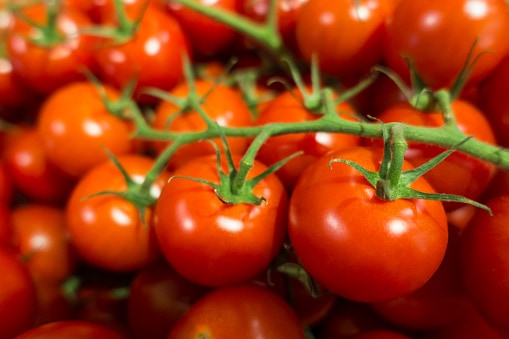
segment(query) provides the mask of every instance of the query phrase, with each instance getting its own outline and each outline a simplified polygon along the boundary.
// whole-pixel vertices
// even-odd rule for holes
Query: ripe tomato
[[[10,216],[11,218],[11,212],[8,206],[3,203],[0,203],[0,247],[7,246],[11,246],[12,228],[11,221]]]
[[[24,7],[22,11],[23,15],[15,18],[12,27],[7,31],[6,44],[6,52],[12,64],[15,73],[31,88],[40,94],[47,95],[63,85],[79,80],[84,79],[83,68],[93,69],[92,46],[94,38],[78,33],[83,28],[92,24],[85,14],[68,7],[60,8],[56,18],[56,29],[61,36],[57,37],[50,37],[51,41],[47,46],[38,44],[43,34],[41,29],[27,22],[22,18],[25,16],[39,25],[46,25],[48,9],[46,3],[37,3],[37,4]]]
[[[183,79],[183,57],[184,53],[191,55],[187,39],[177,21],[161,10],[148,6],[133,36],[125,43],[106,42],[104,46],[95,50],[94,56],[98,66],[98,72],[104,81],[119,89],[124,88],[131,80],[136,80],[135,98],[145,103],[154,101],[146,96],[141,96],[140,89],[148,87],[156,87],[163,90],[170,90]],[[112,24],[107,22],[105,24]]]
[[[376,196],[375,190],[358,171],[343,163],[335,163],[329,168],[329,161],[336,158],[352,160],[370,171],[378,170],[382,158],[381,149],[356,147],[349,150],[330,153],[309,166],[302,174],[290,198],[289,217],[289,235],[295,253],[306,270],[323,286],[340,296],[357,301],[372,302],[388,300],[402,296],[414,291],[424,285],[436,271],[444,256],[447,245],[448,235],[446,215],[441,202],[437,201],[414,199],[400,199],[385,202]],[[425,192],[435,192],[424,179],[420,178],[412,184],[412,188]],[[405,169],[412,168],[408,162],[404,164]]]
[[[506,226],[509,215],[509,195],[500,195],[487,201],[486,205],[492,209],[493,216],[478,209],[462,234],[461,241],[461,262],[462,280],[468,295],[483,318],[505,337],[509,336],[509,323],[508,319],[509,309],[509,289],[508,285],[509,277],[509,230]]]
[[[138,272],[132,281],[129,296],[127,303],[127,319],[132,337],[141,339],[146,338],[164,338],[177,321],[191,306],[195,302],[209,290],[205,287],[192,283],[185,279],[177,273],[164,261],[160,261],[145,267]]]
[[[283,244],[286,232],[287,195],[279,179],[274,175],[269,175],[254,186],[253,193],[258,197],[263,197],[267,200],[259,205],[246,203],[228,204],[221,201],[216,194],[215,189],[211,186],[184,178],[174,178],[164,188],[155,206],[154,225],[161,248],[168,262],[184,277],[196,283],[209,286],[219,286],[246,281],[253,278],[266,269]],[[173,175],[198,178],[218,183],[219,177],[215,155],[201,157],[187,163],[175,171]],[[267,167],[256,160],[247,178],[251,178],[263,172]],[[236,156],[234,160],[237,167],[241,157]],[[222,164],[226,170],[226,160]]]
[[[288,134],[269,138],[259,150],[257,158],[267,165],[271,165],[299,151],[305,152],[288,162],[276,172],[288,191],[292,190],[299,176],[306,167],[320,157],[333,150],[345,149],[359,145],[360,138],[357,136],[337,133],[335,134],[323,132],[311,133]],[[268,105],[260,114],[256,122],[258,126],[278,122],[293,122],[312,121],[322,116],[306,109],[301,102],[302,96],[297,89],[281,93],[276,98],[272,99]],[[353,109],[348,103],[340,103],[336,109],[341,117],[350,120],[356,119],[351,114],[355,114]]]
[[[12,182],[12,178],[10,174],[5,160],[0,158],[0,204],[8,205],[13,201],[14,187]]]
[[[35,287],[27,267],[19,260],[15,254],[4,246],[0,246],[0,272],[2,272],[2,278],[0,284],[0,305],[2,324],[0,327],[0,338],[5,339],[11,339],[16,335],[30,328],[34,322],[37,310],[37,300]]]
[[[489,184],[495,173],[496,167],[490,164],[458,152],[454,152],[447,158],[424,176],[437,192],[461,195],[474,200],[480,197]],[[458,127],[464,134],[473,136],[477,139],[492,144],[496,143],[493,131],[485,116],[474,106],[463,100],[457,99],[452,102],[452,106],[456,119]],[[444,122],[442,113],[429,113],[419,112],[406,103],[402,103],[391,107],[378,115],[379,119],[384,122],[402,122],[412,125],[432,127],[442,126]],[[419,166],[445,150],[440,147],[416,143],[409,143],[409,148],[404,158],[415,166]],[[443,203],[447,210],[452,210],[463,205],[456,203]]]
[[[493,51],[481,57],[475,65],[467,83],[472,84],[478,82],[488,75],[509,51],[509,14],[505,0],[454,0],[445,2],[440,0],[401,0],[392,15],[388,18],[384,44],[384,57],[389,67],[408,80],[409,74],[408,68],[402,56],[409,57],[415,66],[416,70],[428,86],[433,89],[451,86],[455,78],[465,63],[469,52],[475,41],[477,42],[473,50],[473,57],[482,52]]]
[[[252,120],[250,111],[239,92],[224,85],[218,84],[205,80],[197,80],[194,85],[199,96],[203,96],[211,91],[203,101],[202,106],[207,115],[221,126],[230,127],[243,127],[252,125]],[[168,101],[162,101],[156,109],[153,127],[159,130],[167,130],[173,132],[194,132],[205,130],[207,126],[197,111],[179,107]],[[214,147],[207,142],[193,142],[179,148],[172,156],[169,164],[170,168],[178,168],[188,161],[202,155],[215,153]],[[248,138],[227,138],[230,151],[235,154],[243,154],[248,144]],[[189,86],[183,82],[169,93],[179,98],[187,98],[189,91]],[[157,151],[161,152],[168,143],[156,142],[154,145]],[[221,148],[222,142],[217,138],[216,143]]]
[[[13,232],[12,242],[18,254],[25,258],[27,266],[33,276],[46,281],[57,282],[61,282],[73,273],[76,263],[76,258],[69,240],[69,235],[65,219],[65,211],[61,208],[55,207],[48,205],[30,203],[13,208],[11,213]]]
[[[12,110],[24,106],[35,95],[28,90],[17,74],[15,75],[11,60],[0,54],[0,107],[4,107],[4,110],[10,109]],[[0,117],[5,118],[1,113]],[[0,112],[2,112],[1,108]]]
[[[104,161],[108,158],[104,148],[115,155],[128,154],[134,149],[134,143],[130,136],[132,129],[130,124],[109,112],[107,107],[94,85],[88,82],[74,82],[54,92],[46,99],[41,108],[38,117],[37,128],[40,134],[49,159],[56,164],[65,172],[74,177],[79,177],[95,165]],[[108,98],[113,101],[118,99],[120,95],[116,90],[108,86],[104,86]],[[72,114],[70,114],[69,108],[72,107]]]
[[[333,5],[329,0],[310,0],[301,6],[296,25],[296,37],[299,49],[302,55],[306,60],[310,61],[313,55],[317,56],[320,69],[327,73],[343,78],[355,78],[370,72],[370,68],[382,60],[384,25],[384,21],[392,11],[393,4],[391,0],[364,0],[360,1],[342,0],[336,0]]]
[[[204,337],[209,338],[219,338],[272,339],[285,339],[289,338],[297,339],[305,337],[298,319],[290,307],[279,297],[268,289],[254,285],[237,285],[239,286],[224,287],[211,292],[198,301],[178,322],[168,335],[166,339],[183,339]]]
[[[47,153],[43,143],[43,139],[35,127],[30,126],[21,128],[12,132],[7,138],[3,156],[10,177],[16,189],[24,195],[33,201],[48,203],[61,203],[65,201],[75,183],[74,179],[63,171],[60,167],[48,159]]]
[[[92,338],[97,339],[123,339],[123,337],[115,332],[96,324],[88,322],[68,320],[70,321],[59,321],[42,325],[38,327],[36,327],[17,336],[13,339],[63,339],[67,338],[82,339],[88,339]]]
[[[151,226],[151,208],[146,210],[146,228],[142,223],[137,209],[132,203],[121,197],[112,195],[89,196],[103,191],[126,192],[127,185],[118,168],[112,162],[108,161],[95,167],[82,177],[74,189],[68,201],[66,213],[67,217],[67,223],[72,242],[78,252],[87,262],[102,268],[115,271],[127,271],[140,268],[156,259],[160,254],[154,230]],[[117,158],[128,174],[135,182],[142,182],[153,164],[153,159],[136,155],[125,155]],[[162,174],[151,189],[151,193],[155,199],[167,180],[166,174]]]
[[[232,44],[237,36],[236,32],[228,26],[194,11],[176,2],[167,2],[167,7],[171,15],[178,21],[188,38],[193,51],[200,56],[211,57],[216,56]],[[205,6],[225,10],[232,12],[236,12],[237,0],[199,0],[197,2]]]

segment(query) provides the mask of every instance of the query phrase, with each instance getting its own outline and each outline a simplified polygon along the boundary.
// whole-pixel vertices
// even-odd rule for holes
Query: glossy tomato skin
[[[134,35],[124,43],[105,42],[104,46],[96,50],[94,54],[99,74],[105,82],[119,89],[124,88],[130,81],[136,81],[135,98],[144,103],[154,103],[151,97],[140,95],[140,90],[149,87],[154,87],[164,90],[169,90],[179,83],[183,78],[183,56],[185,52],[191,58],[191,51],[186,37],[177,21],[161,10],[149,6],[146,9]]]
[[[109,112],[98,91],[92,83],[84,81],[72,83],[52,93],[44,102],[39,112],[37,128],[49,159],[60,167],[65,173],[76,178],[80,177],[92,167],[108,159],[105,148],[115,155],[127,154],[134,150],[134,143],[130,136],[132,129],[130,124]],[[104,89],[109,99],[113,101],[119,98],[119,92],[105,84]]]
[[[194,85],[199,96],[204,96],[211,91],[204,100],[202,104],[203,109],[207,115],[221,126],[230,127],[246,127],[252,124],[251,112],[239,92],[229,87],[206,80],[197,80]],[[185,110],[168,101],[162,101],[156,109],[153,127],[159,130],[168,130],[172,132],[195,132],[204,130],[208,127],[197,111],[193,110]],[[194,142],[182,146],[173,154],[169,162],[170,169],[178,168],[188,161],[202,155],[215,154],[215,148],[207,142]],[[248,138],[228,138],[227,141],[231,152],[235,154],[243,154],[248,145]],[[185,99],[189,94],[189,85],[182,83],[169,92],[174,96]],[[166,147],[167,143],[156,142],[154,145],[157,152],[161,152]],[[222,144],[219,138],[212,140],[222,149]]]
[[[495,0],[480,1],[472,0],[456,0],[444,2],[439,0],[401,0],[392,15],[388,18],[384,46],[384,58],[389,67],[405,78],[409,80],[409,71],[402,56],[410,57],[415,66],[416,70],[428,86],[433,89],[451,86],[455,78],[464,64],[472,45],[477,41],[473,51],[473,56],[486,51],[494,52],[483,55],[475,65],[467,82],[469,84],[477,83],[489,74],[504,57],[509,50],[509,15],[505,1]]]
[[[11,211],[9,207],[3,203],[0,203],[0,246],[11,246],[11,239],[13,231],[12,232],[11,217]]]
[[[5,160],[0,159],[0,204],[9,205],[13,201],[14,191],[14,186],[12,182],[12,178]]]
[[[455,152],[424,176],[437,192],[461,195],[471,199],[478,199],[486,189],[495,174],[496,166],[458,152]],[[481,141],[491,144],[497,144],[491,126],[481,111],[466,101],[457,99],[452,102],[452,108],[454,112],[458,128],[466,135],[471,135]],[[429,113],[419,112],[406,103],[402,103],[391,107],[378,115],[379,119],[384,122],[402,122],[412,125],[432,127],[443,126],[444,122],[441,112]],[[445,150],[437,146],[414,143],[409,143],[409,149],[404,157],[415,166],[419,166]],[[452,210],[463,205],[456,203],[443,203],[447,210]]]
[[[161,248],[167,260],[182,276],[196,283],[208,286],[221,286],[246,281],[255,277],[267,268],[282,246],[286,233],[287,196],[282,184],[275,175],[270,175],[258,183],[252,192],[258,197],[263,197],[267,200],[259,205],[245,203],[233,204],[226,204],[217,197],[213,187],[184,178],[174,178],[163,189],[155,207],[154,225]],[[215,154],[198,158],[185,164],[174,172],[174,176],[185,176],[202,179],[217,183],[219,180]],[[267,168],[256,160],[247,178],[252,178]],[[241,157],[235,156],[234,162],[237,167]],[[226,166],[224,160],[222,166]]]
[[[507,227],[509,198],[506,194],[487,200],[486,205],[492,209],[493,217],[484,211],[478,210],[462,233],[460,258],[462,275],[462,280],[468,295],[483,318],[504,337],[509,336],[509,323],[508,319],[509,309],[509,290],[508,286],[509,276],[509,232]]]
[[[377,197],[374,189],[359,172],[345,164],[335,163],[329,169],[329,161],[336,158],[352,160],[369,170],[377,170],[382,160],[381,149],[357,147],[349,150],[329,153],[308,167],[301,176],[290,198],[289,217],[289,236],[296,254],[305,269],[323,286],[340,296],[357,301],[370,302],[389,300],[412,292],[424,285],[436,271],[444,256],[447,245],[448,235],[446,216],[441,201],[399,199],[392,201],[384,201]],[[434,192],[430,185],[422,178],[412,184],[413,189],[426,192]],[[405,169],[412,167],[406,162]]]
[[[26,102],[30,100],[34,94],[26,88],[26,86],[15,72],[11,60],[4,56],[0,56],[0,107],[7,109],[12,109],[26,105]],[[4,117],[0,114],[0,118]],[[3,112],[0,108],[0,113]]]
[[[393,3],[389,0],[370,0],[360,1],[357,5],[355,1],[347,0],[335,1],[333,5],[329,0],[310,0],[301,6],[296,25],[296,38],[299,49],[304,58],[309,62],[313,54],[317,56],[320,69],[327,73],[343,78],[355,78],[370,72],[370,68],[382,60],[384,25],[385,18],[392,12]]]
[[[15,337],[15,339],[62,339],[66,338],[85,339],[123,339],[124,337],[108,329],[96,324],[88,322],[68,320],[70,321],[59,321],[46,324],[34,328]]]
[[[146,210],[146,227],[142,224],[138,211],[132,203],[121,197],[110,195],[90,197],[90,195],[105,191],[125,192],[127,187],[124,179],[119,171],[112,162],[108,161],[95,167],[80,179],[70,196],[66,209],[67,223],[72,243],[82,258],[88,262],[104,269],[115,271],[128,271],[138,269],[158,258],[160,254],[154,230],[151,226],[151,208]],[[154,160],[143,156],[135,155],[126,155],[117,158],[128,174],[136,181],[142,180],[151,168]],[[167,175],[163,174],[155,183],[151,193],[158,195],[167,179]]]
[[[21,18],[15,19],[14,23],[7,33],[6,42],[6,48],[7,54],[12,63],[14,71],[31,89],[43,95],[47,95],[62,86],[74,81],[82,80],[86,77],[82,71],[84,68],[93,69],[92,49],[95,38],[78,33],[84,27],[90,26],[91,22],[85,14],[71,8],[65,7],[59,11],[56,20],[57,31],[63,36],[63,41],[58,41],[46,46],[41,46],[29,40],[40,36],[41,32],[36,28],[31,26]],[[37,4],[25,7],[22,12],[32,20],[40,24],[45,25],[47,9],[46,4]]]
[[[303,170],[310,164],[330,151],[350,148],[359,145],[361,139],[357,136],[337,133],[315,132],[288,134],[269,138],[262,146],[257,155],[258,159],[269,166],[300,151],[304,151],[301,155],[291,160],[276,172],[288,191],[291,191]],[[280,122],[299,122],[315,120],[323,116],[314,113],[304,107],[301,101],[302,97],[297,89],[291,92],[287,91],[280,94],[268,103],[266,107],[260,114],[256,121],[257,126]],[[354,110],[348,103],[341,103],[336,107],[339,117],[350,120],[354,120]]]
[[[238,286],[225,287],[214,290],[199,300],[178,322],[168,335],[166,339],[183,339],[205,337],[213,339],[228,338],[262,339],[305,338],[298,318],[289,306],[278,296],[264,287],[253,285],[236,285]]]
[[[37,299],[35,287],[33,281],[27,268],[19,259],[14,252],[3,246],[0,249],[0,270],[2,273],[2,279],[0,285],[0,310],[2,310],[2,325],[0,328],[0,338],[5,339],[10,339],[20,333],[29,329],[33,324],[35,320],[37,309]]]

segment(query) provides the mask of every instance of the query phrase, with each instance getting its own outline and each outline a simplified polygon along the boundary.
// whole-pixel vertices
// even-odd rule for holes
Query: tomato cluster
[[[492,161],[463,152],[469,144],[502,154],[509,145],[509,106],[505,101],[509,67],[509,8],[504,0],[107,0],[18,0],[0,3],[0,273],[0,338],[267,338],[335,338],[503,338],[509,336],[509,175]],[[442,143],[426,143],[426,132],[435,130],[471,138],[437,165],[423,170],[447,149]],[[439,100],[437,91],[450,92],[450,103]],[[480,204],[460,205],[457,195]],[[416,130],[406,142],[405,128]]]

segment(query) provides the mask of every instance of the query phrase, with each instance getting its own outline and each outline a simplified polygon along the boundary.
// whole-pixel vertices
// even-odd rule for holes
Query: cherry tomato
[[[32,92],[28,90],[18,75],[14,73],[14,69],[11,60],[0,55],[0,107],[4,108],[1,112],[9,110],[13,111],[15,109],[23,106],[35,96]],[[0,115],[3,119],[7,117]]]
[[[74,82],[54,92],[46,99],[41,108],[38,116],[37,129],[41,136],[48,158],[65,172],[74,177],[80,177],[92,167],[108,159],[105,149],[115,155],[128,154],[134,149],[134,143],[130,136],[132,129],[130,124],[110,112],[95,86],[88,82]],[[106,85],[104,89],[109,99],[113,101],[119,99],[119,93],[114,89]],[[73,114],[68,114],[71,106]]]
[[[13,208],[11,213],[13,232],[13,237],[12,242],[17,252],[26,260],[26,264],[33,276],[46,281],[57,282],[61,282],[73,273],[76,265],[76,258],[69,240],[69,235],[65,219],[65,213],[63,208],[55,207],[48,205],[30,203]]]
[[[0,327],[0,338],[5,339],[10,339],[28,329],[32,326],[35,320],[37,309],[37,299],[35,287],[33,281],[27,268],[18,258],[14,253],[2,245],[0,248],[0,270],[2,273],[2,278],[0,284],[0,305],[2,324]]]
[[[269,339],[290,338],[294,339],[305,338],[302,329],[297,317],[290,307],[279,297],[268,289],[254,285],[240,285],[238,286],[224,287],[211,292],[199,300],[177,323],[168,335],[166,339],[183,339],[204,337],[215,338],[222,338]]]
[[[137,209],[134,204],[121,197],[110,194],[90,196],[104,191],[115,192],[126,192],[127,185],[120,171],[110,160],[95,167],[79,180],[68,201],[66,213],[67,217],[67,223],[72,242],[78,252],[87,262],[102,268],[115,271],[126,271],[138,269],[158,258],[160,254],[154,230],[151,226],[151,208],[146,209],[145,227],[142,222]],[[141,183],[153,165],[153,160],[144,156],[132,155],[126,155],[117,158],[124,169],[133,180]],[[166,173],[162,175],[154,184],[150,193],[155,200],[167,179]]]
[[[480,58],[472,70],[467,83],[472,84],[478,82],[488,75],[509,51],[509,14],[505,0],[499,0],[454,0],[445,2],[438,0],[401,0],[391,16],[387,20],[384,48],[384,57],[389,67],[405,78],[409,80],[409,70],[403,57],[410,58],[417,72],[428,86],[433,89],[451,86],[467,59],[468,54],[474,44],[472,55],[475,56],[482,52],[491,51]]]
[[[11,219],[11,212],[8,206],[0,202],[0,247],[7,246],[11,245],[12,230]]]
[[[287,196],[282,184],[275,175],[270,175],[259,182],[253,189],[253,194],[259,197],[264,197],[265,201],[258,205],[249,203],[227,204],[220,200],[213,187],[189,179],[177,177],[182,176],[201,179],[219,183],[219,177],[215,155],[199,157],[174,171],[175,176],[164,188],[155,206],[154,225],[161,248],[166,258],[178,273],[193,282],[209,286],[219,286],[246,281],[255,277],[265,269],[281,248],[286,232]],[[255,160],[247,178],[251,178],[263,172],[267,167]],[[236,156],[234,160],[237,167],[241,157]],[[226,160],[222,164],[226,170]]]
[[[503,195],[487,200],[486,205],[492,209],[493,217],[485,211],[478,210],[462,233],[461,242],[461,262],[462,280],[468,295],[483,318],[505,337],[509,336],[509,324],[507,316],[509,312],[509,290],[507,282],[509,278],[509,231],[506,226],[509,215],[509,196]]]
[[[327,0],[310,0],[301,6],[296,25],[296,37],[299,49],[302,55],[307,61],[311,61],[312,55],[316,55],[321,70],[332,75],[342,78],[355,78],[370,72],[370,68],[382,60],[383,48],[384,21],[392,11],[392,1],[386,0],[364,0],[360,1],[338,0],[332,4]]]
[[[388,300],[408,294],[423,286],[437,270],[445,254],[448,236],[446,215],[441,202],[437,201],[414,199],[399,199],[392,201],[384,201],[376,196],[375,190],[357,170],[343,163],[335,163],[329,169],[329,162],[336,158],[351,160],[372,171],[378,169],[382,158],[381,149],[356,147],[345,151],[332,152],[313,163],[302,173],[290,198],[289,219],[289,236],[296,255],[305,269],[323,286],[340,296],[357,301],[372,302]],[[424,192],[434,192],[432,187],[421,177],[411,187]],[[413,168],[407,162],[404,168]]]
[[[224,85],[218,84],[204,80],[198,80],[195,84],[196,93],[201,96],[206,96],[202,104],[203,109],[208,116],[222,126],[229,127],[246,127],[252,124],[251,112],[239,92]],[[194,132],[205,130],[207,126],[197,111],[179,107],[168,101],[162,101],[156,110],[153,127],[159,130],[167,130],[173,132]],[[193,142],[178,149],[172,156],[169,163],[170,168],[178,168],[188,161],[202,155],[215,153],[213,146],[207,142]],[[235,154],[243,154],[248,144],[248,138],[227,138],[230,151]],[[187,98],[189,91],[189,86],[183,82],[169,93],[179,98]],[[155,147],[159,152],[163,150],[167,143],[156,142]],[[222,149],[222,142],[217,138],[216,143]]]
[[[67,338],[82,339],[88,339],[92,338],[97,339],[123,339],[124,337],[108,329],[96,324],[88,322],[68,320],[70,321],[59,321],[42,325],[34,328],[13,338],[16,339],[63,339]]]
[[[12,182],[12,178],[5,160],[0,159],[0,204],[8,205],[12,202],[14,193],[14,187]]]

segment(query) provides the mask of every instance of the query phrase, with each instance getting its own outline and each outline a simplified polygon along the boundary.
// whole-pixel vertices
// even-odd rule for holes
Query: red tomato
[[[164,261],[159,261],[140,270],[133,279],[130,289],[129,297],[127,303],[127,319],[132,337],[141,339],[146,338],[158,339],[159,338],[163,339],[178,320],[191,306],[195,302],[208,291],[208,289],[190,282],[178,274]]]
[[[461,195],[474,200],[480,197],[489,184],[495,173],[496,166],[455,151],[447,158],[424,176],[437,192]],[[456,119],[458,128],[466,135],[473,135],[476,139],[495,145],[495,138],[490,125],[482,113],[474,106],[465,101],[458,99],[453,101],[452,106]],[[412,125],[432,127],[442,126],[444,122],[442,113],[431,113],[419,112],[406,103],[402,103],[391,107],[378,115],[379,119],[384,122],[401,122]],[[409,149],[404,157],[415,166],[419,166],[445,150],[440,147],[416,143],[409,143]],[[463,205],[456,203],[445,203],[446,210],[451,210]]]
[[[388,300],[408,294],[423,286],[437,270],[445,254],[448,236],[446,215],[441,202],[437,201],[413,199],[382,200],[376,196],[375,190],[359,172],[346,164],[336,163],[329,168],[329,161],[336,158],[352,160],[370,171],[378,170],[382,158],[381,149],[357,148],[344,151],[332,152],[316,161],[304,171],[295,187],[290,200],[289,219],[289,235],[295,253],[306,270],[323,286],[340,296],[357,301],[372,302]],[[424,179],[420,178],[412,184],[412,188],[425,192],[435,192]],[[404,164],[406,169],[412,168],[408,162]]]
[[[360,1],[342,0],[336,0],[333,5],[329,0],[310,0],[301,6],[296,25],[296,39],[301,53],[306,60],[310,61],[313,55],[317,56],[320,69],[327,73],[343,78],[356,78],[369,72],[370,68],[382,60],[384,26],[384,22],[388,15],[392,12],[393,4],[391,0],[364,0]]]
[[[481,315],[490,324],[505,337],[509,336],[509,323],[508,319],[509,309],[509,230],[506,226],[509,219],[509,195],[502,195],[489,200],[485,203],[493,211],[493,217],[484,211],[478,210],[462,233],[461,242],[461,260],[462,280],[468,295]]]
[[[146,227],[142,223],[138,211],[132,203],[121,197],[113,195],[88,196],[104,191],[125,192],[127,185],[120,171],[110,160],[95,167],[82,177],[71,194],[67,206],[67,222],[72,242],[78,252],[87,262],[102,268],[115,271],[126,271],[138,269],[158,258],[160,254],[154,230],[151,226],[151,208],[146,209]],[[125,155],[117,158],[128,174],[136,182],[142,182],[154,163],[152,159],[136,155]],[[166,173],[160,176],[151,189],[152,198],[157,198],[167,179]]]
[[[0,159],[0,204],[8,205],[12,202],[14,191],[13,193],[14,187],[12,182],[12,178],[9,172],[8,167],[4,159]],[[0,149],[2,149],[1,145]]]
[[[352,339],[410,339],[412,338],[402,333],[390,330],[371,330],[369,331],[363,332],[359,334],[352,337]]]
[[[444,2],[440,0],[400,0],[392,16],[388,18],[384,45],[384,56],[389,67],[405,78],[409,79],[409,71],[402,56],[409,57],[415,66],[416,70],[428,86],[433,89],[451,86],[466,61],[469,52],[476,39],[477,43],[473,51],[473,57],[482,52],[493,51],[481,57],[475,65],[467,83],[471,84],[478,82],[488,75],[509,51],[509,14],[505,0],[453,0]]]
[[[48,159],[47,153],[43,143],[43,139],[35,127],[23,127],[12,132],[7,138],[3,156],[8,171],[11,179],[16,189],[31,200],[46,203],[61,203],[66,200],[75,183],[74,179],[63,171],[60,167]]]
[[[269,138],[259,150],[257,158],[267,165],[271,165],[299,151],[305,152],[288,162],[276,172],[288,191],[292,189],[303,170],[310,164],[325,154],[333,150],[347,149],[359,145],[359,136],[338,133],[334,134],[323,132],[288,134]],[[284,92],[271,100],[267,107],[261,112],[256,122],[258,126],[278,122],[296,122],[311,121],[322,117],[306,109],[301,102],[302,96],[296,89],[291,92]],[[342,118],[349,120],[355,120],[353,107],[346,103],[341,103],[336,108]]]
[[[193,51],[198,55],[208,57],[216,56],[232,44],[237,36],[237,33],[230,27],[215,20],[198,13],[176,2],[167,2],[167,7],[171,15],[178,21],[188,38]],[[208,7],[229,11],[235,13],[236,11],[237,0],[199,0],[198,3]]]
[[[196,80],[195,87],[198,95],[203,96],[210,92],[203,101],[202,106],[207,115],[221,126],[230,127],[246,127],[252,124],[251,112],[239,92],[224,85],[218,84],[205,80]],[[167,130],[173,132],[194,132],[205,130],[207,125],[196,110],[186,110],[186,107],[180,107],[168,101],[162,101],[156,110],[153,127],[159,130]],[[215,153],[214,147],[207,142],[195,142],[181,147],[173,154],[170,160],[170,168],[178,168],[188,161],[202,155]],[[230,151],[235,154],[243,154],[248,144],[248,138],[227,138]],[[179,98],[187,98],[189,91],[189,86],[183,82],[169,93]],[[158,152],[162,151],[167,144],[157,141],[154,146]],[[221,147],[221,142],[218,138],[215,143]]]
[[[40,109],[37,126],[49,159],[70,175],[78,178],[95,165],[108,159],[105,148],[114,155],[129,154],[134,148],[134,143],[130,136],[132,129],[130,124],[109,112],[105,103],[92,83],[86,82],[74,82],[52,93],[45,101]],[[109,99],[113,101],[119,99],[119,92],[108,86],[104,86],[105,90]],[[73,107],[71,115],[69,108]]]
[[[69,240],[69,235],[65,219],[65,213],[63,209],[49,205],[35,204],[27,204],[16,207],[12,210],[13,244],[17,252],[26,260],[26,264],[33,276],[46,281],[57,282],[61,282],[66,278],[70,276],[74,271],[76,260],[74,253]]]
[[[14,339],[65,339],[69,338],[78,339],[123,339],[124,337],[108,329],[93,323],[81,321],[56,321],[58,322],[49,323],[32,329],[15,337]]]
[[[27,267],[18,259],[16,255],[5,247],[1,245],[0,250],[0,272],[2,272],[2,278],[0,284],[0,305],[2,324],[0,327],[0,338],[5,339],[11,339],[15,336],[30,328],[34,323],[37,310],[37,300],[35,287]]]
[[[57,15],[55,24],[58,36],[45,36],[41,29],[26,22],[22,17],[25,16],[40,25],[46,25],[48,9],[46,4],[37,4],[24,7],[22,11],[23,15],[15,19],[13,25],[8,31],[6,39],[6,48],[7,54],[12,63],[15,74],[19,75],[25,83],[37,92],[46,95],[54,91],[61,86],[77,80],[84,79],[83,68],[92,69],[92,46],[94,38],[78,33],[82,28],[91,25],[91,21],[83,13],[68,7],[61,8]],[[40,45],[42,36],[50,40],[48,45]]]
[[[0,247],[7,246],[11,246],[12,228],[11,221],[10,216],[11,218],[11,212],[8,206],[0,202]]]
[[[290,338],[294,339],[305,338],[297,316],[287,304],[275,294],[267,289],[256,285],[241,285],[239,286],[224,287],[211,292],[198,301],[178,322],[168,335],[166,339],[184,339],[206,337],[210,338],[285,339]]]
[[[7,58],[0,55],[0,107],[4,107],[6,109],[12,109],[26,105],[27,101],[31,100],[34,94],[29,91],[21,80],[14,71],[11,61]],[[0,117],[4,117],[1,114]]]
[[[275,175],[269,175],[254,186],[253,193],[258,197],[263,197],[267,200],[259,205],[246,203],[228,204],[221,201],[212,187],[189,179],[175,178],[165,186],[155,206],[154,225],[161,248],[167,260],[182,276],[196,283],[209,286],[219,286],[246,281],[253,278],[266,269],[283,244],[286,232],[287,196],[282,184]],[[199,157],[174,171],[174,176],[185,176],[219,183],[219,177],[215,155]],[[251,178],[263,172],[267,167],[256,160],[247,178]],[[240,160],[238,156],[233,159],[237,167]],[[223,171],[227,165],[223,160]]]
[[[139,90],[148,87],[156,87],[163,90],[170,90],[183,79],[183,53],[190,55],[187,39],[176,20],[160,10],[149,6],[146,10],[133,36],[126,42],[121,44],[110,42],[95,51],[95,58],[98,65],[98,73],[106,82],[120,89],[125,87],[131,80],[136,80],[135,98],[144,102],[152,102],[151,98],[141,95]]]

